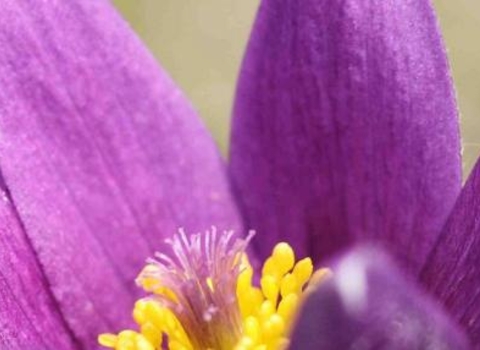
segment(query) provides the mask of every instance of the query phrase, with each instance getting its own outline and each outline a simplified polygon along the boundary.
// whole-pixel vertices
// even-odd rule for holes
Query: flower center
[[[313,266],[310,257],[296,262],[292,248],[286,243],[277,244],[263,266],[259,288],[252,283],[253,271],[245,250],[253,234],[244,239],[235,239],[232,232],[217,233],[214,228],[204,234],[196,234],[188,238],[183,229],[168,242],[171,249],[171,254],[157,253],[154,259],[150,259],[137,279],[137,283],[151,295],[136,302],[133,313],[134,318],[139,327],[139,331],[126,330],[116,334],[103,334],[99,336],[99,344],[118,350],[143,350],[168,349],[172,350],[209,349],[214,350],[283,349],[288,346],[288,338],[293,319],[301,301],[310,288],[329,275],[329,269],[321,269],[312,274]]]

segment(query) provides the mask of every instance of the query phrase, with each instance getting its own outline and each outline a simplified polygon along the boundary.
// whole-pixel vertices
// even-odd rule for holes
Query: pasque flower
[[[383,249],[391,258],[368,248],[354,249],[332,264],[333,275],[306,300],[291,337],[292,349],[460,349],[480,346],[479,192],[479,165],[461,191],[461,159],[457,112],[446,56],[429,0],[262,0],[240,76],[235,105],[228,172],[192,108],[107,1],[51,1],[5,0],[0,6],[0,159],[2,200],[0,204],[0,344],[3,349],[62,349],[95,348],[98,334],[130,326],[130,308],[140,294],[133,282],[147,257],[165,248],[161,243],[182,225],[188,233],[202,231],[212,225],[240,232],[253,227],[257,232],[251,251],[262,261],[278,241],[290,242],[299,256],[311,256],[316,263],[358,243],[368,242]],[[389,259],[400,267],[392,269]]]

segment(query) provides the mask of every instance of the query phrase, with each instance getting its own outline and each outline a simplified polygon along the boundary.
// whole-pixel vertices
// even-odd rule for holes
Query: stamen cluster
[[[289,333],[297,311],[302,300],[313,288],[330,274],[329,269],[320,269],[313,273],[313,266],[310,258],[305,258],[297,262],[292,248],[286,243],[280,243],[275,246],[271,255],[264,263],[260,283],[260,288],[252,285],[253,269],[248,263],[248,259],[244,259],[245,266],[238,278],[237,285],[237,297],[243,320],[243,333],[234,350],[274,350],[285,349],[289,343]]]
[[[98,338],[101,345],[120,350],[151,350],[162,349],[179,350],[210,349],[215,350],[282,349],[288,346],[288,337],[294,315],[303,297],[310,287],[328,275],[328,270],[322,269],[312,274],[313,266],[309,257],[296,262],[292,248],[287,243],[279,243],[274,249],[271,256],[264,262],[259,288],[252,283],[253,271],[245,251],[252,234],[245,239],[235,239],[232,232],[219,233],[214,229],[206,233],[188,236],[181,230],[169,242],[171,254],[157,253],[155,259],[151,259],[136,281],[150,295],[135,304],[133,315],[140,331],[126,330],[116,334],[103,334]]]

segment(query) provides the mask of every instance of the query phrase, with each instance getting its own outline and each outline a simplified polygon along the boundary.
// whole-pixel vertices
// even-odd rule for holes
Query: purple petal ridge
[[[465,335],[458,330],[456,324],[451,324],[439,308],[403,279],[401,275],[383,255],[370,249],[357,249],[343,257],[333,269],[333,276],[310,295],[303,306],[292,335],[291,349],[314,350],[320,349],[325,350],[351,349],[372,350],[410,350],[414,349],[459,350],[470,349]]]
[[[93,349],[98,332],[115,331],[129,323],[131,307],[137,290],[133,281],[147,257],[160,248],[163,237],[170,236],[181,225],[189,232],[204,230],[214,224],[221,228],[239,229],[239,223],[226,180],[222,162],[211,139],[183,95],[162,70],[107,1],[71,1],[37,2],[21,0],[2,3],[0,14],[0,165],[13,202],[62,314],[82,346]]]
[[[310,255],[317,259],[327,257],[339,249],[359,240],[380,240],[402,265],[415,274],[420,269],[459,192],[461,181],[459,130],[456,105],[445,52],[430,2],[425,0],[337,0],[333,1],[317,0],[294,1],[264,0],[261,5],[240,75],[234,112],[230,169],[247,226],[257,230],[262,238],[256,246],[265,256],[277,240],[288,240],[303,255]]]
[[[457,321],[465,327],[473,343],[480,347],[480,160],[476,165],[468,179],[435,247],[432,252],[421,275],[422,281],[431,292],[443,303]]]

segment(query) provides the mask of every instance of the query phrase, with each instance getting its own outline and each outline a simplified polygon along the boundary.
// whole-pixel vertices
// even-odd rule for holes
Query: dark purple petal
[[[258,247],[264,256],[277,240],[288,240],[301,253],[323,258],[356,240],[379,240],[386,244],[397,259],[411,271],[418,273],[459,192],[461,180],[459,135],[456,108],[446,57],[430,2],[426,0],[284,0],[264,0],[261,5],[240,77],[234,114],[231,153],[231,173],[240,198],[247,225],[259,231]]]
[[[444,350],[460,350],[469,348],[465,335],[457,327],[455,323],[451,323],[442,312],[441,307],[435,304],[408,283],[383,255],[370,249],[357,249],[342,258],[334,268],[333,277],[325,282],[307,298],[304,304],[294,329],[292,338],[291,349],[314,350],[338,350],[342,349],[375,350],[423,350],[427,349]]]
[[[98,333],[127,326],[136,289],[134,279],[147,257],[161,246],[161,241],[182,226],[188,231],[204,230],[214,224],[221,228],[238,228],[237,215],[228,190],[222,163],[210,137],[179,90],[157,65],[125,23],[114,11],[107,0],[38,2],[19,0],[2,3],[0,13],[0,164],[17,210],[58,304],[69,326],[86,348],[92,348]]]
[[[480,160],[476,165],[463,189],[451,215],[448,220],[436,245],[431,254],[421,275],[422,281],[430,291],[436,295],[440,301],[444,303],[456,320],[466,328],[474,344],[480,345]]]
[[[0,348],[12,350],[35,349],[58,349],[67,350],[76,348],[70,336],[69,331],[57,309],[57,305],[50,292],[39,265],[21,224],[18,220],[17,214],[2,183],[0,191],[0,267]]]

